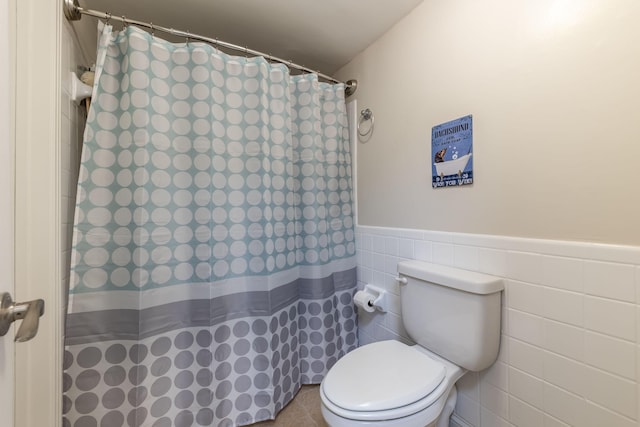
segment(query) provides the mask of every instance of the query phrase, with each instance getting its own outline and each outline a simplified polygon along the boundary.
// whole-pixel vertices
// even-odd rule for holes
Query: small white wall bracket
[[[74,72],[70,72],[70,96],[73,101],[78,104],[83,100],[89,97],[91,97],[93,88],[90,86],[83,83]]]

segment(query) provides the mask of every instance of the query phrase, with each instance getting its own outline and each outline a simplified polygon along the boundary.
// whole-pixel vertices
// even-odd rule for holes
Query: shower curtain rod
[[[152,31],[159,31],[177,36],[184,37],[188,40],[190,39],[203,41],[217,46],[221,46],[239,52],[264,57],[273,62],[277,62],[306,73],[315,73],[321,78],[334,83],[344,83],[346,96],[352,95],[355,91],[357,87],[357,80],[354,79],[343,82],[327,75],[287,60],[249,48],[236,45],[231,43],[184,31],[165,27],[141,21],[130,19],[123,16],[115,16],[108,12],[103,12],[84,8],[79,5],[78,0],[63,0],[63,5],[65,16],[69,21],[81,20],[82,15],[86,15],[104,19],[108,21],[113,20],[121,22],[125,25],[133,25],[150,29]]]

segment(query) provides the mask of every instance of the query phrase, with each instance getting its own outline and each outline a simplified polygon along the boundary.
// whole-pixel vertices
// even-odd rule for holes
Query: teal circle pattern
[[[79,178],[70,285],[72,293],[147,289],[187,283],[212,282],[236,277],[268,275],[303,265],[322,265],[355,255],[352,209],[351,155],[343,86],[319,82],[316,75],[290,76],[285,66],[270,64],[263,58],[231,57],[205,44],[172,44],[129,26],[103,48],[104,64],[97,72],[96,92],[87,121]]]

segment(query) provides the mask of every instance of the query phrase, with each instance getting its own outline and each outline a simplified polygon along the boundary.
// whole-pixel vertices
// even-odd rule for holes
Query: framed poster
[[[472,114],[433,127],[431,148],[432,162],[432,188],[443,188],[454,186],[468,185],[473,183],[473,164],[472,157],[473,145]]]

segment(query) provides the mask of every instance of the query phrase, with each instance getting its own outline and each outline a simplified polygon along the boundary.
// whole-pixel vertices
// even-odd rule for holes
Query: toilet
[[[393,340],[377,342],[360,347],[341,358],[328,372],[320,386],[321,410],[327,424],[332,427],[448,427],[457,397],[455,383],[468,371],[482,371],[494,363],[499,352],[501,313],[501,293],[504,288],[502,278],[420,261],[403,261],[398,263],[398,273],[403,323],[408,334],[417,344],[409,345]]]

